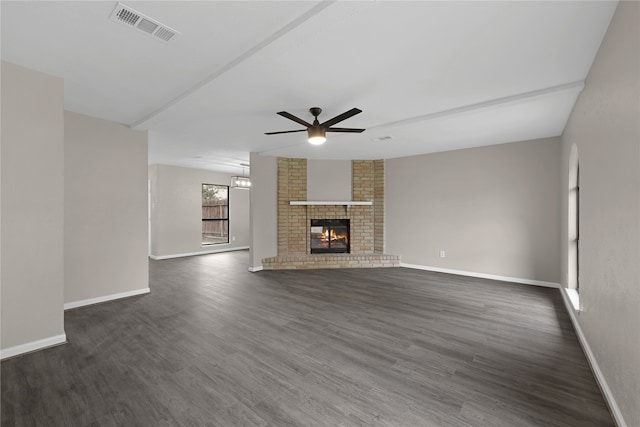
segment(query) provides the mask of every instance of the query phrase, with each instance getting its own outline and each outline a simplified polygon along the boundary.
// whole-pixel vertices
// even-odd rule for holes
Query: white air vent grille
[[[388,136],[383,136],[370,139],[373,140],[371,141],[377,142],[389,140],[394,139],[392,138],[394,137],[386,135]]]
[[[137,28],[150,34],[151,34],[160,26],[148,20],[144,18],[141,18],[137,26]]]
[[[160,40],[167,42],[181,33],[149,17],[144,15],[133,9],[120,3],[119,2],[111,15],[111,20],[122,23],[137,30]]]
[[[116,17],[119,21],[129,25],[134,25],[140,18],[140,16],[126,9],[122,8],[118,8],[117,15]]]
[[[161,27],[156,31],[154,35],[159,38],[163,40],[168,41],[172,39],[177,33],[174,31],[166,29],[168,28]]]

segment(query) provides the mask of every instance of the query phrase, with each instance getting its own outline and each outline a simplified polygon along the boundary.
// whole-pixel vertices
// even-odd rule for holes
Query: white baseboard
[[[241,247],[225,248],[194,252],[165,255],[158,256],[149,254],[149,258],[155,260],[160,260],[176,258],[193,256],[202,255],[232,251],[247,250],[249,249],[249,246],[243,246]]]
[[[62,334],[38,340],[15,346],[0,350],[0,359],[4,360],[4,359],[39,350],[55,346],[66,343],[66,334]]]
[[[566,289],[561,287],[560,291],[567,310],[580,344],[591,368],[615,422],[618,427],[627,427],[626,423],[612,393],[592,351],[581,328],[575,313],[571,299]]]
[[[263,270],[263,266],[261,264],[260,266],[254,267],[250,267],[249,266],[248,271],[253,272],[258,272]]]
[[[574,289],[562,288],[569,298],[571,303],[573,307],[576,311],[580,311],[580,303],[579,294],[576,289]]]
[[[400,267],[416,269],[437,272],[473,277],[489,279],[493,280],[511,282],[523,284],[555,288],[561,288],[559,283],[535,280],[504,276],[494,275],[489,274],[457,270],[426,266],[412,264],[400,263]]]
[[[150,288],[146,287],[148,288],[144,288],[126,292],[88,299],[73,302],[65,303],[64,306],[64,310],[68,310],[71,309],[100,303],[114,300],[124,298],[140,295],[146,294],[150,292]]]

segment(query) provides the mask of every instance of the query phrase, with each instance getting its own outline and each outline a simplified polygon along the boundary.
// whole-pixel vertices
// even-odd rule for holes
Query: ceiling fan
[[[353,116],[362,112],[359,108],[354,108],[319,124],[318,117],[323,110],[318,107],[313,107],[308,110],[314,116],[314,120],[312,124],[285,111],[278,112],[277,114],[294,121],[306,127],[306,129],[274,132],[267,132],[266,135],[270,135],[288,133],[307,131],[309,137],[308,141],[312,144],[317,145],[323,144],[326,140],[326,132],[362,133],[365,129],[355,128],[343,128],[331,127],[334,125]]]

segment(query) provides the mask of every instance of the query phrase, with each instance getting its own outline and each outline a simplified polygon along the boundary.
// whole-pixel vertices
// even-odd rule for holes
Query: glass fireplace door
[[[349,253],[349,219],[312,219],[310,230],[311,253]]]

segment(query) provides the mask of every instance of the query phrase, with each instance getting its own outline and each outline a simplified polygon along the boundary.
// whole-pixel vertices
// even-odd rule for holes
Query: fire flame
[[[347,238],[347,234],[342,234],[338,235],[334,232],[336,231],[332,229],[330,235],[328,229],[323,232],[322,236],[324,241],[330,241],[328,240],[334,241],[342,239],[346,242]]]

